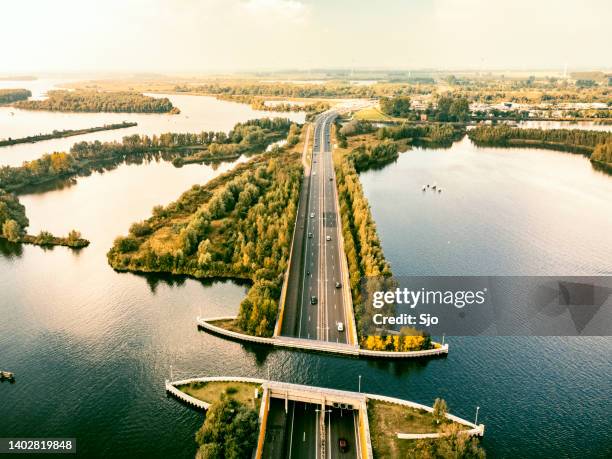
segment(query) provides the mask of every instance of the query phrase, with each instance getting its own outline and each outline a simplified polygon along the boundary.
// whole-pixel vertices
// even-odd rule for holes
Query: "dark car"
[[[317,303],[317,297],[315,296],[311,296],[311,300],[310,301],[312,305],[318,304]]]
[[[336,282],[335,284],[335,288],[341,288],[341,284],[340,282]]]
[[[347,439],[341,438],[338,440],[338,444],[340,452],[344,453],[348,452],[349,447]]]

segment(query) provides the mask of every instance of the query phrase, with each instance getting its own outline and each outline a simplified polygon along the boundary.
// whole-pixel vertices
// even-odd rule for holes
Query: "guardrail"
[[[257,446],[255,453],[255,458],[260,459],[262,458],[265,441],[267,422],[269,410],[269,401],[270,399],[268,390],[264,388],[260,410],[259,419],[259,430]]]
[[[360,407],[359,418],[359,426],[361,449],[361,459],[373,459],[373,451],[371,442],[371,438],[369,426],[369,421],[367,411],[367,402],[363,401]]]

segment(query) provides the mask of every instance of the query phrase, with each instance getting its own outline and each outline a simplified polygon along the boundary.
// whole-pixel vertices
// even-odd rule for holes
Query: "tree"
[[[250,457],[256,444],[258,431],[258,416],[255,410],[249,408],[235,400],[222,395],[219,401],[213,404],[207,413],[204,424],[196,434],[196,441],[200,446],[199,450],[203,458],[210,459],[239,459]]]
[[[486,456],[485,451],[480,447],[478,439],[466,433],[459,424],[453,423],[441,428],[441,437],[436,439],[418,440],[415,445],[414,457],[423,458],[450,459],[484,459]]]
[[[440,424],[440,422],[446,420],[447,409],[447,405],[445,400],[440,398],[436,398],[434,403],[433,410],[432,414],[436,422],[436,424]]]
[[[21,236],[22,231],[19,225],[16,221],[12,219],[8,219],[3,223],[2,228],[2,235],[7,239],[12,242],[18,242]]]
[[[409,96],[399,96],[394,98],[382,97],[380,100],[380,107],[382,112],[395,117],[408,117],[411,111],[411,102]]]

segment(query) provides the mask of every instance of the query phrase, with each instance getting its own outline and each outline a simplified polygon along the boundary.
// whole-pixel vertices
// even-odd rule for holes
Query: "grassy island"
[[[271,336],[276,319],[283,274],[286,270],[297,206],[302,169],[299,152],[286,148],[264,153],[201,186],[195,185],[169,206],[154,208],[152,217],[142,222],[135,223],[127,236],[117,238],[108,255],[108,261],[114,269],[121,271],[148,272],[168,272],[202,278],[228,277],[251,280],[252,286],[241,304],[236,326],[243,332],[260,336]]]
[[[121,122],[123,123],[118,123],[83,129],[71,129],[58,131],[58,129],[48,134],[41,134],[14,139],[10,138],[0,140],[0,147],[24,143],[31,143],[58,138],[62,138],[96,132],[110,130],[120,129],[137,126],[137,122]]]
[[[367,404],[372,446],[374,458],[400,457],[407,458],[427,457],[463,459],[485,458],[485,452],[480,446],[477,438],[469,437],[465,432],[467,426],[454,422],[446,417],[447,406],[443,399],[436,399],[433,412],[394,403],[370,399]],[[419,434],[426,434],[437,433],[441,434],[442,438],[413,440],[399,439],[396,433]]]
[[[25,100],[32,96],[31,90],[23,89],[0,89],[0,104],[5,104]]]
[[[169,113],[174,114],[181,113],[179,109],[173,106],[168,98],[157,98],[134,92],[125,91],[115,92],[106,92],[87,90],[53,90],[48,92],[46,99],[40,100],[19,101],[15,103],[15,107],[31,110],[65,111],[80,112],[111,112],[134,113]]]

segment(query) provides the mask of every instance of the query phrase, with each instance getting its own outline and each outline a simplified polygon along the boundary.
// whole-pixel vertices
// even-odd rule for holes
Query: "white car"
[[[326,236],[326,240],[329,241],[331,241],[331,236],[327,235],[329,236]]]
[[[310,218],[314,218],[315,214],[313,213],[311,213],[310,216]]]
[[[343,332],[344,330],[344,326],[342,322],[338,322],[337,324],[337,328],[338,332]]]

